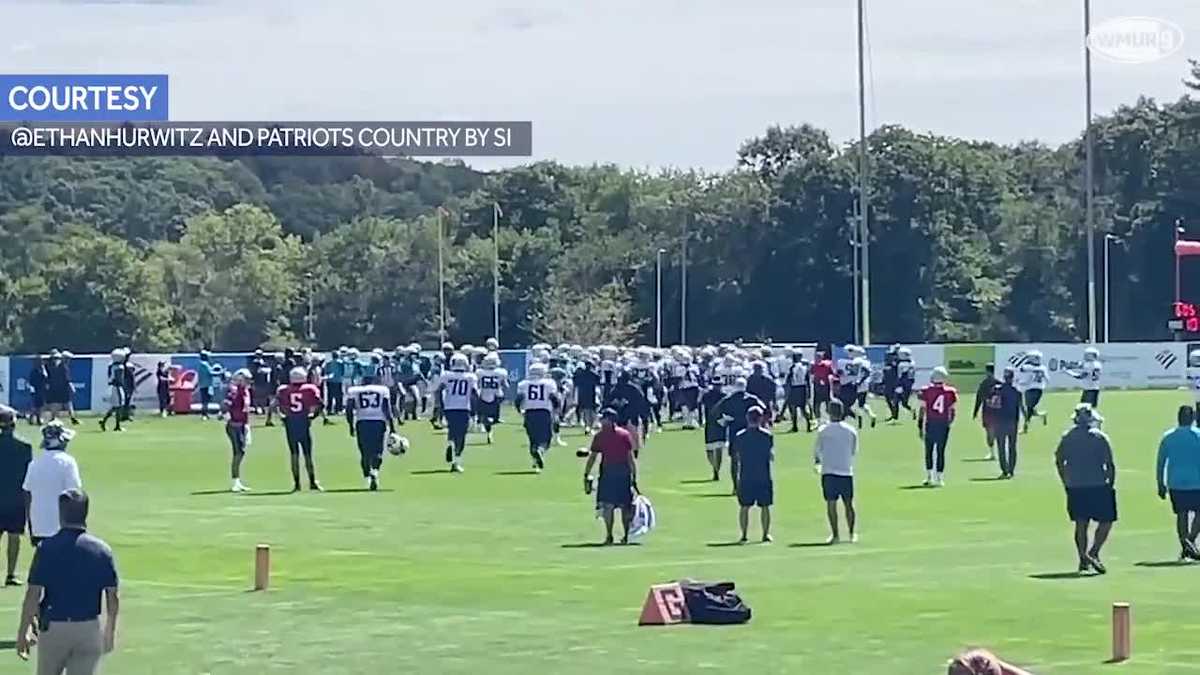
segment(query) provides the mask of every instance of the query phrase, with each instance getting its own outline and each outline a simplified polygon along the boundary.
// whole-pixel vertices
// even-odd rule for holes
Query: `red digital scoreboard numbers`
[[[1178,301],[1173,303],[1173,315],[1172,328],[1187,333],[1200,334],[1200,307],[1195,303]]]

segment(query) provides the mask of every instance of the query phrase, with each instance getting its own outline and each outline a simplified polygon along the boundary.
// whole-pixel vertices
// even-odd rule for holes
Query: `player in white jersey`
[[[478,395],[477,378],[470,370],[469,358],[461,353],[454,353],[449,359],[449,370],[442,373],[435,395],[435,401],[440,401],[443,414],[446,422],[447,440],[445,459],[450,466],[451,472],[459,473],[463,472],[462,457],[470,421],[472,402]]]
[[[680,360],[674,367],[674,374],[678,391],[678,403],[683,415],[683,428],[690,430],[697,427],[700,392],[700,371],[692,362],[690,354],[683,354]]]
[[[1081,381],[1082,390],[1080,402],[1090,404],[1093,409],[1097,409],[1101,387],[1100,382],[1102,368],[1099,350],[1093,347],[1089,347],[1084,350],[1083,361],[1079,370],[1067,370],[1068,374]]]
[[[544,466],[545,454],[549,449],[554,433],[554,412],[559,406],[559,397],[556,384],[547,374],[546,364],[536,362],[530,365],[527,378],[519,383],[514,404],[522,414],[529,443],[529,452],[533,462],[533,469],[540,473]]]
[[[477,417],[485,432],[489,445],[493,442],[493,426],[498,422],[500,415],[500,409],[508,383],[508,372],[500,366],[501,362],[498,353],[492,352],[484,356],[481,367],[476,373],[478,380],[478,402]]]
[[[855,404],[858,399],[858,385],[861,375],[861,362],[859,358],[861,348],[856,345],[845,345],[845,356],[836,360],[835,371],[838,382],[837,398],[842,402],[846,414],[854,417],[858,422],[860,429],[862,425],[861,418],[855,408]]]
[[[720,382],[722,394],[728,395],[734,391],[736,381],[740,378],[746,378],[746,373],[737,360],[732,354],[727,354],[719,365],[713,370],[713,376]]]
[[[858,365],[858,377],[856,385],[856,404],[860,410],[866,412],[872,428],[876,426],[877,420],[876,416],[868,401],[870,387],[873,376],[873,367],[864,350],[860,348],[856,361]],[[862,421],[859,416],[859,424],[861,428]]]
[[[1044,425],[1049,424],[1045,412],[1039,412],[1037,408],[1048,382],[1048,372],[1043,363],[1043,354],[1038,350],[1031,350],[1025,356],[1024,362],[1020,364],[1018,371],[1019,379],[1024,398],[1025,408],[1024,432],[1028,432],[1029,422],[1034,416],[1042,417]]]
[[[350,387],[345,396],[346,416],[351,436],[355,437],[360,454],[360,466],[370,491],[377,490],[387,435],[395,432],[394,420],[389,388],[378,383],[378,376],[373,374],[364,375],[362,384]]]
[[[811,387],[811,377],[809,364],[805,361],[801,352],[796,351],[791,354],[791,362],[784,374],[784,385],[786,393],[785,408],[791,420],[791,432],[798,432],[797,411],[802,415],[806,423],[807,432],[812,432],[813,421],[809,406]]]
[[[1200,415],[1200,349],[1189,352],[1187,360],[1186,376],[1188,387],[1192,393],[1195,407],[1198,415]]]

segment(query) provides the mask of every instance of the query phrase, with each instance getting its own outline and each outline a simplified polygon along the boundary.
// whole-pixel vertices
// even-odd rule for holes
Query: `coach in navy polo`
[[[96,673],[102,655],[113,651],[119,606],[118,579],[111,550],[107,544],[87,532],[88,498],[82,490],[70,489],[60,494],[58,501],[61,528],[58,533],[41,542],[35,553],[29,576],[16,642],[17,655],[27,658],[33,641],[33,622],[37,619],[38,675],[84,675]],[[106,619],[102,627],[99,618],[103,596]]]

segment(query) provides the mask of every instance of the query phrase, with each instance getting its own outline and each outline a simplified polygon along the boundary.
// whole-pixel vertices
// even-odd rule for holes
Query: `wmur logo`
[[[1168,370],[1178,361],[1178,357],[1169,349],[1163,349],[1155,355],[1154,359],[1164,370]]]
[[[1086,42],[1088,50],[1116,62],[1132,64],[1148,63],[1166,58],[1181,49],[1184,41],[1184,33],[1177,24],[1156,17],[1118,17],[1106,21],[1092,28],[1087,37]]]

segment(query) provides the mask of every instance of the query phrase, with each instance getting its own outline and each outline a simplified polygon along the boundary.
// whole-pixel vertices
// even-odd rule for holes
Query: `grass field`
[[[920,446],[912,423],[864,431],[857,482],[861,543],[813,547],[827,536],[818,483],[810,469],[811,435],[779,435],[774,545],[720,546],[736,538],[736,508],[725,483],[710,484],[699,434],[674,430],[653,437],[643,457],[641,486],[656,504],[660,526],[638,547],[579,547],[602,536],[571,452],[584,441],[570,430],[570,447],[553,451],[546,474],[529,476],[523,437],[511,409],[493,447],[472,436],[465,475],[445,474],[440,443],[426,423],[405,427],[414,447],[408,458],[385,461],[381,493],[363,493],[353,443],[342,424],[318,430],[318,466],[327,494],[286,494],[290,481],[281,430],[257,428],[244,472],[253,494],[226,494],[228,449],[219,423],[187,419],[139,419],[127,433],[101,435],[89,419],[72,445],[92,500],[92,530],[109,541],[118,555],[124,602],[118,648],[106,670],[123,675],[213,673],[582,673],[752,669],[758,673],[938,673],[948,656],[966,645],[984,645],[1038,673],[1195,673],[1200,646],[1188,637],[1200,626],[1195,593],[1200,567],[1176,566],[1172,515],[1154,493],[1153,468],[1157,439],[1187,395],[1181,392],[1108,392],[1101,403],[1118,456],[1120,520],[1106,549],[1107,577],[1037,578],[1075,570],[1075,557],[1051,453],[1076,395],[1050,396],[1051,424],[1025,435],[1016,481],[991,481],[998,468],[984,461],[981,431],[965,417],[952,432],[945,489],[908,489],[924,478]],[[648,584],[684,577],[735,580],[755,616],[745,627],[637,628],[636,621]],[[1135,659],[1107,667],[1111,602],[1133,603]],[[273,546],[273,590],[250,594],[253,548],[260,541]],[[0,590],[0,605],[15,627],[20,591]],[[0,672],[32,672],[10,653]]]

